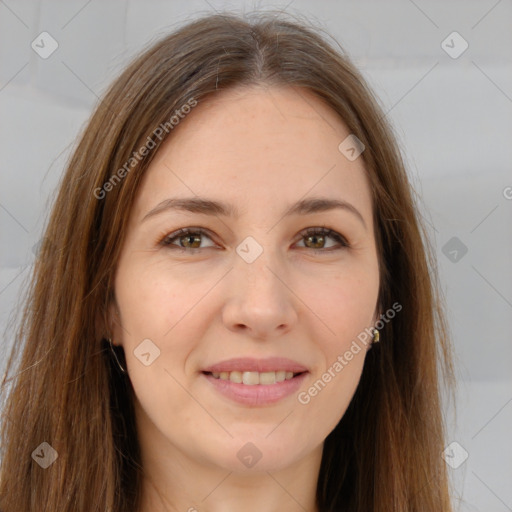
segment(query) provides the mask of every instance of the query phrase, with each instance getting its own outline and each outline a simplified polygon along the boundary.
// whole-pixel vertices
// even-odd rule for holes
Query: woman
[[[140,512],[178,510],[451,511],[447,474],[441,455],[444,446],[439,377],[452,381],[450,346],[431,268],[432,259],[396,142],[374,97],[350,62],[304,24],[262,15],[251,22],[232,15],[214,15],[195,21],[153,45],[133,62],[112,85],[87,126],[64,175],[38,259],[18,340],[24,346],[18,368],[9,367],[9,394],[4,413],[0,497],[2,512],[41,510]]]

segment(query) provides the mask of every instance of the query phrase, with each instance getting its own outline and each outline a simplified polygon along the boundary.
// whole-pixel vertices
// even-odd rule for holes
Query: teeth
[[[222,380],[229,380],[235,383],[242,383],[246,385],[269,385],[292,379],[294,375],[294,372],[281,371],[260,372],[254,372],[250,371],[244,372],[237,371],[227,372],[212,372],[211,375],[215,378]]]
[[[242,380],[243,384],[250,385],[256,385],[260,383],[259,376],[258,372],[243,372],[242,376]]]
[[[275,384],[276,380],[276,372],[264,372],[259,374],[259,384],[260,384],[264,385]]]
[[[284,371],[277,371],[276,374],[276,382],[280,382],[284,381],[286,376],[286,372]]]
[[[242,372],[236,371],[232,371],[234,372],[230,372],[229,380],[236,383],[242,383],[243,377]]]

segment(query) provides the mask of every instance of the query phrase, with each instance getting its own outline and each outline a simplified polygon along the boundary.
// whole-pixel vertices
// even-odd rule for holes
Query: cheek
[[[208,275],[199,272],[193,275],[178,268],[170,268],[166,261],[142,265],[121,267],[116,280],[116,297],[121,316],[123,328],[119,330],[129,372],[135,386],[159,388],[163,373],[170,379],[165,378],[170,396],[181,396],[181,390],[175,381],[171,379],[171,374],[180,382],[185,382],[189,378],[190,354],[194,352],[211,323],[212,306],[207,293],[220,278],[212,272]],[[137,356],[148,351],[140,349],[150,339],[149,352],[159,354],[147,368]]]
[[[378,273],[368,268],[363,275],[348,271],[338,273],[329,279],[323,279],[320,288],[317,284],[315,293],[308,293],[307,304],[322,321],[328,335],[324,336],[323,340],[330,340],[327,346],[337,351],[341,350],[367,328],[371,326],[377,302],[379,285],[378,280]]]
[[[302,415],[307,419],[302,425],[307,431],[307,437],[314,438],[319,436],[324,439],[337,425],[345,413],[353,397],[359,383],[362,372],[366,352],[364,348],[355,346],[351,349],[351,342],[339,342],[334,350],[325,352],[326,359],[325,366],[316,370],[314,376],[301,391],[297,397],[299,405],[304,411]]]
[[[128,268],[119,273],[116,283],[116,299],[122,315],[123,325],[132,337],[154,337],[158,339],[162,339],[178,326],[181,320],[192,313],[194,308],[204,296],[208,286],[204,279],[195,281],[181,277],[178,269],[170,270],[154,264],[143,266]]]
[[[122,328],[119,332],[122,340],[128,372],[138,401],[153,423],[171,424],[172,411],[180,410],[185,417],[191,405],[190,395],[185,392],[182,386],[186,381],[185,364],[190,353],[195,348],[194,340],[198,338],[197,333],[202,328],[198,325],[200,309],[197,305],[205,293],[205,282],[191,283],[187,280],[176,277],[177,272],[165,271],[157,264],[121,267],[116,280],[116,298],[121,315]]]
[[[370,271],[362,277],[354,273],[339,274],[324,282],[323,286],[314,294],[308,294],[313,311],[321,320],[319,324],[324,335],[314,338],[322,355],[322,363],[314,370],[315,378],[304,391],[301,403],[311,408],[312,414],[321,418],[333,428],[341,418],[352,398],[360,379],[368,346],[371,341],[371,327],[378,294],[378,273]]]

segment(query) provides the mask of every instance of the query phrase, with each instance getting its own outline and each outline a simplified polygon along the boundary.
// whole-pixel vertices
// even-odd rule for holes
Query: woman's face
[[[114,343],[124,346],[129,377],[135,392],[136,417],[142,451],[165,458],[173,456],[232,471],[273,470],[288,467],[314,453],[321,453],[322,443],[343,416],[359,382],[367,347],[356,338],[376,321],[379,272],[373,229],[371,197],[362,158],[348,159],[338,147],[350,134],[337,115],[309,91],[284,87],[230,89],[195,107],[175,128],[150,165],[137,194],[115,278]],[[346,207],[330,207],[318,200],[346,202]],[[190,233],[175,234],[186,227]],[[333,231],[323,235],[322,228]]]

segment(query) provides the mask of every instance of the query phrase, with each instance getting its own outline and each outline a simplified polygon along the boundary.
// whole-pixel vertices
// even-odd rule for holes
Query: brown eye
[[[168,235],[162,240],[161,244],[167,247],[188,250],[201,249],[213,246],[200,247],[203,238],[211,239],[210,238],[205,230],[201,228],[185,228]],[[173,242],[178,239],[178,244]]]
[[[301,233],[306,247],[315,250],[334,250],[341,247],[349,247],[348,243],[344,237],[335,231],[325,228],[310,228]],[[326,247],[326,244],[329,238],[336,241],[339,247]]]
[[[309,228],[301,232],[302,240],[304,240],[305,248],[322,252],[326,252],[349,247],[347,240],[340,234],[330,229],[324,228]],[[186,251],[191,251],[214,247],[214,244],[201,247],[204,238],[211,241],[211,237],[209,236],[207,231],[202,228],[184,228],[168,235],[161,241],[161,245],[173,249],[180,249]],[[337,243],[328,247],[329,239]]]
[[[177,238],[180,240],[183,240],[182,244],[184,247],[193,248],[199,248],[199,247],[201,243],[201,235],[189,234],[191,235],[183,235]]]

